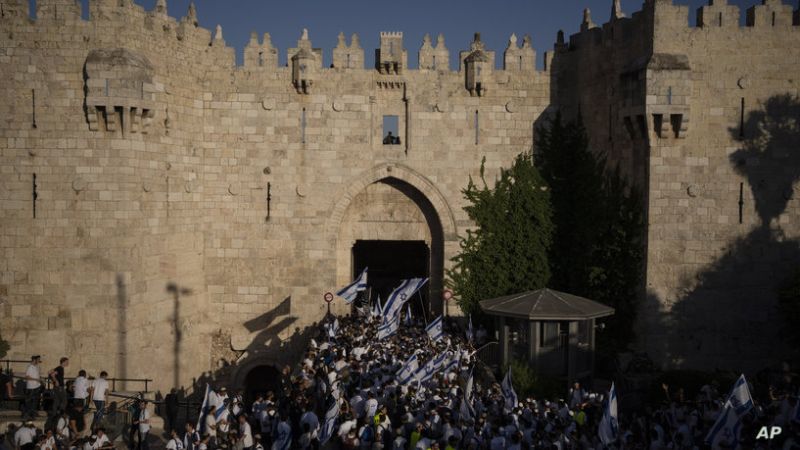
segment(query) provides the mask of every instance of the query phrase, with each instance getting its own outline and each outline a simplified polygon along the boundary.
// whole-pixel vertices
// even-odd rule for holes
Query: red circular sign
[[[329,292],[328,292],[324,294],[324,301],[328,303],[332,302],[334,298],[333,294]]]
[[[453,296],[453,291],[449,289],[445,289],[443,292],[443,298],[445,301],[450,300]]]

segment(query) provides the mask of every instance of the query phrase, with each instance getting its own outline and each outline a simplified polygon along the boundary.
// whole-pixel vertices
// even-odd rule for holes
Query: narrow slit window
[[[722,12],[718,13],[718,26],[721,27],[722,27]]]
[[[264,55],[263,51],[260,51],[258,55],[258,66],[261,67],[264,65]]]
[[[772,26],[774,27],[776,24],[776,14],[773,10],[772,15]]]
[[[383,145],[401,145],[401,139],[399,133],[399,117],[395,115],[383,115]]]
[[[301,122],[301,141],[304,145],[306,142],[306,109],[304,108],[302,109]]]
[[[670,86],[669,85],[667,95],[668,105],[672,105],[672,87]]]
[[[32,128],[36,129],[37,127],[36,114],[36,94],[35,89],[31,89],[32,99],[32,117],[31,115],[32,123]]]
[[[435,69],[436,67],[436,55],[432,55],[432,68]]]
[[[523,57],[521,56],[519,56],[519,62],[518,60],[519,66],[519,67],[520,72],[523,68]]]
[[[474,119],[475,139],[475,145],[478,145],[479,141],[479,114],[478,110],[476,110],[474,115]]]
[[[739,138],[744,138],[745,136],[744,124],[745,116],[745,99],[746,98],[742,97],[740,103],[740,115]]]
[[[351,55],[349,52],[346,56],[346,66],[347,68],[351,68]]]

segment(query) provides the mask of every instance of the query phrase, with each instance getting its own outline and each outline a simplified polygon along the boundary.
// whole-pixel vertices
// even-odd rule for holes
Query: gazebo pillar
[[[509,335],[508,328],[505,317],[500,316],[498,319],[498,326],[499,334],[498,338],[500,345],[500,353],[501,351],[500,359],[501,363],[500,366],[503,367],[508,364],[509,342]]]
[[[539,341],[540,335],[540,321],[531,321],[529,324],[530,335],[529,333],[530,341],[530,351],[529,360],[533,366],[534,370],[538,373],[539,367],[539,357],[541,346],[541,342]]]
[[[568,383],[572,383],[575,377],[577,365],[578,349],[578,321],[570,321],[568,327],[568,341],[567,356],[568,360],[567,367],[567,373]]]

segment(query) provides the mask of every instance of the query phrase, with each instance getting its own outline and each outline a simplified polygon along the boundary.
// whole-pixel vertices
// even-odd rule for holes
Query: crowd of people
[[[58,366],[45,373],[41,370],[43,362],[41,355],[33,355],[23,375],[17,376],[12,373],[3,373],[0,377],[0,399],[7,402],[16,398],[15,393],[15,384],[21,384],[24,395],[21,404],[21,425],[10,424],[4,439],[0,439],[0,449],[47,450],[77,449],[84,450],[109,449],[113,446],[102,425],[110,390],[107,372],[101,371],[97,377],[88,376],[85,370],[79,370],[78,375],[68,384],[65,378],[65,373],[70,361],[67,357],[60,358]],[[43,404],[42,397],[46,386],[49,397],[45,429],[36,429],[35,419],[39,418],[38,412]],[[93,403],[94,409],[91,425],[87,426],[85,418]],[[90,428],[93,433],[86,433]]]
[[[603,443],[598,434],[608,393],[589,392],[576,382],[559,398],[541,398],[529,393],[509,402],[508,386],[495,380],[476,357],[477,340],[486,336],[485,330],[468,338],[464,331],[450,326],[434,339],[421,321],[407,320],[392,333],[385,333],[380,317],[351,316],[326,319],[297,366],[284,368],[276,389],[259,395],[247,405],[240,391],[229,395],[225,386],[210,386],[196,423],[190,419],[180,431],[171,419],[165,447],[172,450],[207,450],[211,449],[274,450],[331,448],[338,449],[493,449],[640,449],[651,450],[711,448],[704,441],[721,413],[728,389],[712,383],[703,387],[696,398],[685,398],[683,391],[664,385],[664,400],[635,412],[622,412],[614,426],[615,442]],[[91,450],[113,447],[101,425],[108,388],[105,373],[90,381],[82,370],[68,392],[62,379],[70,361],[64,357],[57,368],[47,374],[54,389],[51,426],[37,431],[31,422],[10,431],[0,449]],[[783,376],[771,381],[765,395],[754,397],[754,408],[743,420],[737,434],[718,439],[712,448],[772,449],[800,449],[800,408],[798,404],[798,379],[786,366]],[[132,405],[129,447],[146,450],[151,410],[143,400]],[[36,381],[40,358],[34,356],[26,374],[26,419],[30,418],[38,399]],[[779,427],[783,432],[771,440],[756,438],[762,426]],[[91,427],[82,421],[91,399],[96,409]]]
[[[722,410],[728,391],[713,383],[704,386],[696,398],[686,399],[682,390],[672,391],[664,384],[664,400],[639,412],[620,415],[614,443],[604,444],[598,436],[608,393],[588,392],[577,382],[564,392],[563,398],[545,399],[530,394],[510,405],[503,386],[490,375],[476,376],[479,364],[473,344],[463,331],[452,330],[433,342],[422,323],[406,323],[390,337],[381,336],[381,320],[353,316],[331,319],[320,327],[318,336],[312,340],[301,364],[284,370],[279,391],[260,396],[246,409],[240,393],[229,397],[224,389],[209,393],[198,432],[204,449],[217,447],[251,449],[271,448],[275,450],[331,448],[352,449],[485,449],[489,450],[512,449],[644,449],[648,450],[724,448],[800,450],[800,417],[797,412],[798,379],[787,369],[779,388],[770,389],[768,398],[758,398],[752,411],[744,418],[739,434],[716,439],[713,447],[704,442]],[[445,354],[449,364],[439,365],[434,373],[408,378],[408,360],[416,358],[419,368]],[[772,440],[755,439],[760,426],[782,427],[784,434]]]

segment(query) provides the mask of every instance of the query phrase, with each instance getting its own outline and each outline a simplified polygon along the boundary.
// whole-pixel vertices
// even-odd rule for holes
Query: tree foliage
[[[598,337],[601,343],[620,351],[633,340],[637,301],[640,297],[644,252],[644,220],[642,204],[638,193],[626,181],[618,170],[607,170],[606,158],[591,151],[585,129],[580,121],[564,123],[557,114],[547,125],[537,129],[537,163],[550,187],[555,228],[549,259],[553,277],[550,287],[595,300],[615,308],[617,313],[606,321],[608,326]]]
[[[471,179],[463,193],[468,203],[465,211],[476,226],[461,242],[461,252],[454,260],[454,266],[448,273],[449,282],[463,311],[469,314],[481,314],[478,301],[545,287],[550,277],[547,255],[552,232],[549,192],[529,153],[519,154],[510,168],[502,170],[493,187],[489,187],[485,179],[485,159],[481,166],[481,187]]]

